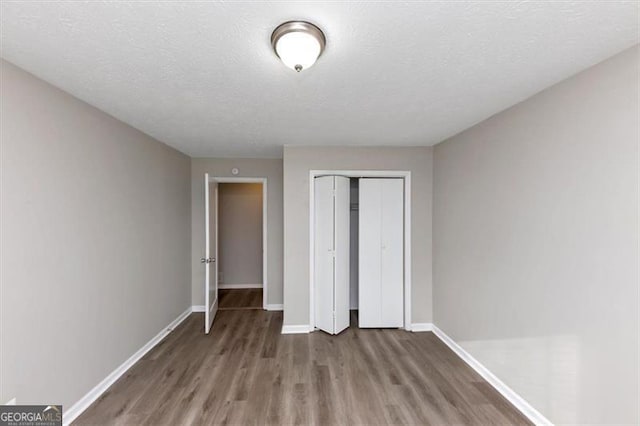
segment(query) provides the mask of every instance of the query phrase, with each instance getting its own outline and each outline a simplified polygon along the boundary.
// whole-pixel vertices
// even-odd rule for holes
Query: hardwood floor
[[[311,334],[281,335],[282,313],[259,310],[225,310],[218,312],[211,335],[203,334],[203,314],[193,314],[134,366],[73,423],[78,425],[115,424],[181,425],[222,424],[531,424],[519,412],[430,332],[414,333],[389,329],[380,330],[351,328],[336,337],[318,331]]]
[[[263,309],[263,291],[260,287],[259,289],[219,289],[219,309],[223,310],[230,309]]]

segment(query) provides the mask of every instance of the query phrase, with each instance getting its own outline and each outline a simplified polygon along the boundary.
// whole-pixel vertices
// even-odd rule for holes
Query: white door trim
[[[412,259],[411,252],[411,171],[381,170],[309,170],[309,189],[310,193],[309,202],[309,280],[310,284],[309,288],[310,312],[310,331],[315,330],[315,308],[314,293],[315,289],[314,276],[314,254],[315,232],[314,201],[315,197],[314,184],[314,178],[318,176],[329,175],[338,175],[353,178],[404,178],[404,329],[411,332],[411,303],[412,299],[411,286],[412,279],[411,272]]]
[[[263,309],[267,310],[268,281],[267,277],[268,241],[267,204],[267,177],[210,177],[208,182],[227,183],[258,183],[262,184],[263,202],[263,215],[262,219],[263,237],[263,276],[262,280],[263,298]],[[216,210],[220,208],[216,205]]]

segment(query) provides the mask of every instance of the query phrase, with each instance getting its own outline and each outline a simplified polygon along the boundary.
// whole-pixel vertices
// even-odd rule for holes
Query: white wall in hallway
[[[263,189],[261,183],[219,183],[218,207],[219,211],[218,218],[219,222],[218,229],[219,234],[218,249],[219,285],[247,284],[257,284],[262,285],[263,261],[262,245],[263,235]]]

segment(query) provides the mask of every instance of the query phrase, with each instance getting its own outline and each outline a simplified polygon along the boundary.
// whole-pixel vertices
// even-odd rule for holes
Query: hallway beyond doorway
[[[263,309],[263,299],[262,301],[263,293],[262,288],[256,288],[252,289],[219,289],[219,310],[237,310],[246,309],[250,310],[259,309]]]

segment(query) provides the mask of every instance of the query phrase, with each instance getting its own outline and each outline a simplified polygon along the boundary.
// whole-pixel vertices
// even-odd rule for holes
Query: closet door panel
[[[334,297],[335,323],[334,334],[337,334],[349,327],[350,321],[350,211],[350,181],[348,177],[336,176],[334,181],[335,193],[334,205],[335,223],[335,253],[334,268],[335,272],[334,287]]]
[[[332,334],[334,330],[333,312],[334,306],[334,262],[333,258],[334,222],[334,203],[333,192],[334,178],[330,176],[315,178],[314,187],[314,215],[315,219],[314,270],[314,289],[315,327]]]
[[[381,257],[381,210],[382,196],[380,179],[363,179],[359,179],[359,293],[358,324],[360,328],[373,327],[380,327],[381,319]]]
[[[381,208],[381,298],[381,327],[403,327],[403,316],[404,248],[404,183],[402,179],[382,179],[381,186],[382,199]]]

